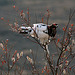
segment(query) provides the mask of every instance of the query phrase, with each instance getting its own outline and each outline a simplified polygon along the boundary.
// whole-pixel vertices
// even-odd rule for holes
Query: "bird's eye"
[[[29,30],[30,33],[32,30]]]
[[[38,25],[37,26],[38,28]]]

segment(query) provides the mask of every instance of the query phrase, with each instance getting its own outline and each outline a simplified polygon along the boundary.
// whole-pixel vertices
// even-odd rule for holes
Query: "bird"
[[[59,24],[53,23],[49,25],[42,23],[36,23],[35,25],[34,23],[32,27],[28,26],[30,27],[27,27],[23,26],[19,27],[19,33],[22,34],[31,35],[29,36],[37,38],[40,42],[41,44],[45,45],[49,44],[49,39],[55,37],[57,30],[55,29],[59,26],[57,25]]]

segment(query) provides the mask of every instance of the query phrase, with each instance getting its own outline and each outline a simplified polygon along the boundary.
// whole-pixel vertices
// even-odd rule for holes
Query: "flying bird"
[[[33,24],[33,27],[29,27],[21,26],[19,29],[19,33],[22,34],[26,34],[32,36],[30,37],[34,37],[37,38],[40,42],[41,44],[46,45],[49,43],[49,39],[55,37],[56,33],[56,29],[58,26],[58,24],[54,23],[50,25],[49,25],[42,23],[36,23],[38,24]]]

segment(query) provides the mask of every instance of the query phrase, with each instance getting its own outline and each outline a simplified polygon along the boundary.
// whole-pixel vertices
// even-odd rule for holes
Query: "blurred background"
[[[57,34],[59,38],[62,34],[63,36],[62,28],[67,24],[69,15],[70,8],[73,9],[75,9],[75,0],[0,0],[0,17],[4,17],[5,19],[10,21],[10,23],[14,24],[15,21],[15,17],[21,26],[22,22],[20,18],[20,16],[13,7],[14,4],[18,9],[19,7],[20,12],[22,9],[25,14],[27,13],[27,8],[29,8],[31,19],[31,26],[34,23],[36,23],[36,16],[37,14],[37,19],[39,23],[41,19],[41,14],[46,14],[48,8],[50,10],[51,14],[51,16],[49,20],[49,24],[54,23],[54,22],[58,24],[59,26],[57,30]],[[23,36],[14,32],[10,31],[10,27],[4,22],[1,19],[0,22],[0,43],[3,39],[4,42],[6,39],[9,39],[9,44],[8,44],[9,46],[15,43],[15,45],[13,49],[13,50],[17,50],[18,52],[23,51],[24,51],[24,56],[25,58],[27,54],[28,55],[31,56],[29,51],[30,51],[31,48],[34,52],[34,54],[35,56],[37,51],[37,60],[35,60],[39,63],[40,63],[40,65],[41,65],[45,64],[40,62],[42,62],[46,60],[42,59],[44,58],[44,54],[43,51],[40,46],[32,42]],[[55,50],[53,46],[54,43],[53,42],[50,44],[50,48],[49,46],[51,54],[52,54],[56,51]],[[71,21],[72,24],[75,24],[75,15],[74,15]],[[25,70],[25,74],[26,73],[30,70]],[[37,63],[37,67],[40,67],[39,64],[38,65]],[[23,62],[21,61],[25,59],[24,58],[20,61],[21,62]]]

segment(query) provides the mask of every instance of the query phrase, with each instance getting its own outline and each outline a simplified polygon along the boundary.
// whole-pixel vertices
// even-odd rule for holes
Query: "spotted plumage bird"
[[[56,29],[58,26],[58,24],[54,23],[50,25],[49,25],[42,23],[36,23],[38,24],[33,24],[33,27],[28,27],[22,26],[19,28],[19,32],[22,34],[26,34],[36,38],[40,41],[41,44],[48,44],[49,43],[49,39],[55,36],[56,34]]]

